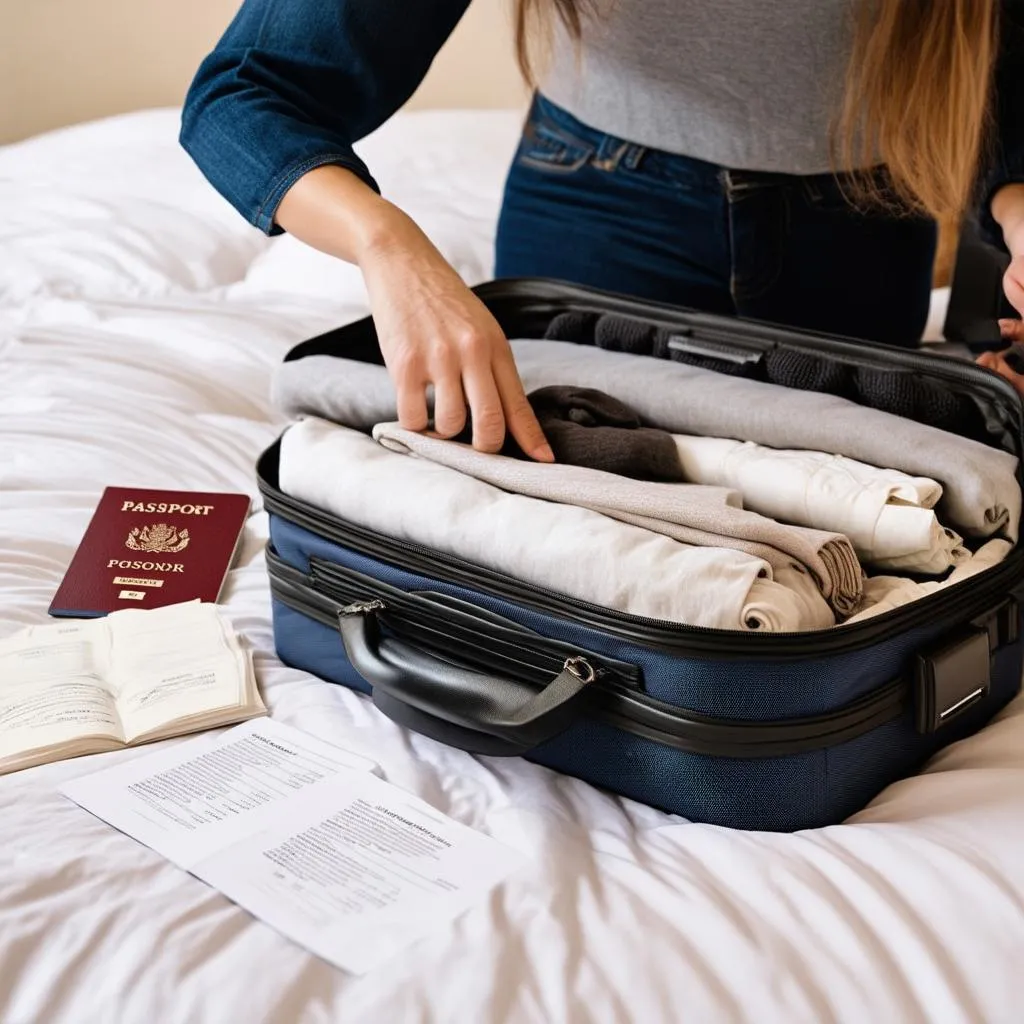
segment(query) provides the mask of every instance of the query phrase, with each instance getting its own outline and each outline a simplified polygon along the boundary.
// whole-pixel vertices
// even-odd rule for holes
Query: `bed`
[[[444,812],[525,851],[530,865],[482,904],[376,973],[352,978],[305,953],[196,880],[62,798],[58,782],[146,751],[106,754],[0,777],[0,1022],[121,1022],[584,1022],[1017,1021],[1024,991],[1024,704],[1018,699],[980,734],[943,752],[919,776],[894,785],[845,825],[793,835],[742,833],[688,823],[522,761],[474,757],[400,730],[355,694],[282,665],[274,655],[262,550],[267,528],[254,483],[253,460],[284,425],[268,404],[268,377],[292,344],[368,311],[358,273],[285,237],[269,240],[251,229],[215,195],[176,146],[177,114],[157,109],[68,129],[0,150],[0,637],[40,621],[104,485],[247,491],[256,503],[223,598],[227,613],[255,650],[258,675],[274,717],[358,752],[371,753],[393,783],[413,791]],[[468,281],[486,280],[502,181],[520,121],[516,113],[421,112],[400,115],[360,146],[386,192],[421,222]],[[942,322],[940,293],[929,332]]]

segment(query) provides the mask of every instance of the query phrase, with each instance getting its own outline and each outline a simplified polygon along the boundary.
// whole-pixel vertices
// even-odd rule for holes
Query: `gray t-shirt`
[[[829,126],[841,97],[844,74],[852,42],[854,0],[598,0],[608,11],[597,21],[585,24],[583,44],[579,54],[560,29],[556,32],[552,63],[540,86],[542,93],[587,125],[622,139],[736,169],[802,174],[830,171]]]

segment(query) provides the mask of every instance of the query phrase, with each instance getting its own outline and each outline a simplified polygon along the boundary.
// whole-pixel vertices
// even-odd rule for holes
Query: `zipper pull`
[[[563,666],[563,670],[568,672],[585,684],[593,683],[596,678],[596,671],[587,659],[581,656],[576,656],[567,658]]]
[[[338,614],[344,616],[366,615],[376,612],[385,610],[386,607],[383,601],[376,599],[364,601],[357,601],[342,608]]]

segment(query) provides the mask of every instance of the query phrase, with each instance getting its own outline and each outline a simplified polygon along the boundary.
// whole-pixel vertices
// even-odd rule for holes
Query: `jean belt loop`
[[[624,154],[629,147],[629,143],[617,139],[611,136],[606,135],[602,139],[593,160],[594,166],[601,170],[610,171],[616,170]]]
[[[646,147],[635,144],[630,144],[626,152],[623,162],[624,166],[630,170],[636,170],[640,164],[647,151]]]

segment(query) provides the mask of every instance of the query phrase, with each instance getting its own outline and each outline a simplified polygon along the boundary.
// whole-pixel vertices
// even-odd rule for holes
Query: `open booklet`
[[[266,713],[255,679],[251,657],[213,605],[197,601],[150,610],[118,610],[104,618],[30,627],[0,643],[0,774],[48,762],[125,747],[245,720]]]

